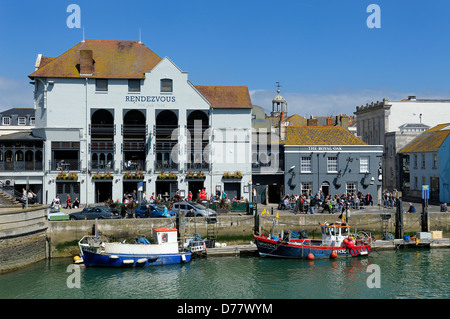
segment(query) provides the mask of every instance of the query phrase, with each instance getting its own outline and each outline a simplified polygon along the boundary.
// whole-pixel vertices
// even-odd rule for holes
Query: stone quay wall
[[[219,214],[216,224],[208,224],[205,218],[201,217],[191,218],[185,218],[185,224],[178,228],[186,233],[199,233],[204,239],[208,233],[208,228],[216,233],[220,242],[220,236],[251,236],[254,231],[254,216],[248,215]],[[97,226],[100,233],[114,239],[131,239],[143,236],[152,238],[152,228],[169,227],[176,227],[176,218],[166,219],[140,219],[99,220]],[[51,253],[54,257],[61,256],[71,256],[68,250],[56,250],[57,246],[66,243],[72,243],[72,246],[85,235],[93,234],[95,220],[81,221],[57,221],[51,222],[47,232],[48,236],[51,240]],[[320,235],[320,222],[333,222],[337,220],[337,215],[320,214],[312,215],[294,214],[280,216],[275,224],[275,233],[279,233],[283,230],[307,230],[311,238],[313,233]],[[352,231],[367,231],[383,233],[381,214],[371,213],[366,214],[354,214],[349,218],[349,222],[352,226]],[[450,230],[450,213],[430,213],[430,230]],[[421,232],[420,214],[404,214],[404,232]],[[263,215],[260,222],[261,230],[266,233],[271,233],[275,216],[271,215]],[[387,222],[387,231],[393,234],[395,233],[395,216],[393,213],[391,218]],[[71,253],[78,252],[72,248]]]
[[[93,234],[95,227],[95,221],[91,220],[71,221],[46,221],[46,207],[4,212],[0,211],[0,273],[13,270],[47,258],[73,256],[78,253],[77,242],[85,235]],[[218,218],[216,223],[207,223],[206,219],[201,217],[191,218],[184,218],[179,228],[183,233],[199,233],[204,239],[211,231],[216,233],[220,242],[220,236],[251,236],[254,231],[254,215],[219,214]],[[100,233],[114,239],[131,239],[143,236],[152,238],[152,228],[169,227],[177,227],[175,218],[167,219],[159,218],[157,219],[135,219],[101,220],[97,221],[97,228]],[[319,222],[334,222],[338,215],[320,214],[313,215],[297,214],[280,215],[275,224],[275,233],[279,233],[283,230],[308,231],[311,238],[314,233],[320,236]],[[349,221],[352,226],[353,231],[362,231],[383,232],[382,221],[380,214],[374,213],[359,213],[350,215]],[[430,213],[430,230],[450,230],[450,213]],[[404,215],[404,232],[421,232],[420,213]],[[265,233],[271,233],[273,225],[274,215],[262,215],[260,222],[261,230]],[[387,231],[395,234],[395,214],[387,222]]]
[[[28,265],[47,258],[49,249],[47,238],[47,230],[49,225],[46,219],[46,207],[41,206],[25,209],[18,208],[0,211],[0,273],[11,271]]]

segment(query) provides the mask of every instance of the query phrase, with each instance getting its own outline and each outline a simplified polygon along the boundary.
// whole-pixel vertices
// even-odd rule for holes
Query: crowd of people
[[[279,209],[293,210],[295,214],[296,212],[305,213],[309,213],[314,214],[316,211],[320,213],[328,212],[329,213],[342,213],[344,210],[349,208],[356,209],[364,208],[366,206],[373,206],[373,198],[370,193],[364,194],[362,192],[354,193],[345,193],[340,196],[337,194],[333,196],[331,195],[325,195],[321,190],[314,195],[310,192],[307,194],[288,194],[283,197],[279,205]]]

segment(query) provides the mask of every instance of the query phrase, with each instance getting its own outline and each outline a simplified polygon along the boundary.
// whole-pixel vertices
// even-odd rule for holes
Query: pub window
[[[311,157],[301,157],[301,172],[304,173],[311,173]]]
[[[337,157],[328,157],[327,160],[327,172],[330,173],[337,173],[338,171],[338,166]]]
[[[173,83],[172,79],[161,79],[161,92],[164,92],[168,93],[173,92]]]
[[[363,156],[361,157],[360,158],[360,173],[368,173],[369,171],[369,157]]]
[[[128,91],[131,92],[140,92],[140,80],[138,79],[129,79],[128,82]]]
[[[108,80],[106,79],[96,79],[96,91],[108,91]]]
[[[302,182],[301,185],[301,191],[302,195],[308,196],[311,192],[312,188],[311,186],[311,182]]]

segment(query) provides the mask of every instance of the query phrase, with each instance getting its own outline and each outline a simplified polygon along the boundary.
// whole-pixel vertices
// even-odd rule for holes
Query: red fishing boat
[[[264,257],[297,258],[305,258],[309,259],[320,258],[352,257],[367,256],[370,254],[372,239],[370,235],[362,232],[355,235],[350,235],[350,224],[340,221],[332,223],[320,223],[322,234],[322,239],[315,239],[301,238],[298,233],[290,231],[283,231],[279,237],[274,235],[267,236],[261,235],[255,235],[254,239],[260,256]]]

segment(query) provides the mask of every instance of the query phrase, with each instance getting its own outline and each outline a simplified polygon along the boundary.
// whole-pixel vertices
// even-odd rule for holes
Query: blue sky
[[[450,0],[419,1],[415,0],[294,0],[266,1],[235,0],[109,1],[10,1],[0,0],[0,110],[16,107],[33,107],[32,87],[27,76],[33,72],[37,54],[41,53],[45,56],[58,56],[82,40],[82,29],[68,28],[65,22],[71,13],[66,12],[68,4],[78,4],[81,9],[81,22],[87,39],[138,40],[140,28],[142,42],[161,57],[167,56],[181,69],[188,72],[190,81],[197,85],[245,85],[249,87],[253,103],[270,110],[272,98],[276,95],[275,82],[280,81],[282,93],[288,103],[288,112],[307,116],[311,115],[352,114],[356,106],[387,97],[391,100],[399,100],[413,94],[420,98],[450,98],[449,78],[450,62]],[[365,12],[372,3],[380,6],[381,28],[369,29],[366,22],[371,13]]]

